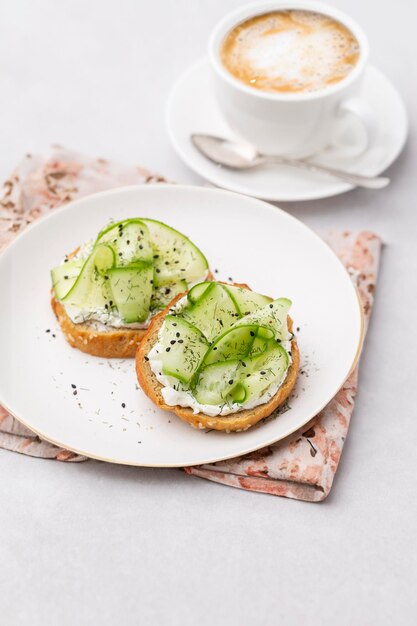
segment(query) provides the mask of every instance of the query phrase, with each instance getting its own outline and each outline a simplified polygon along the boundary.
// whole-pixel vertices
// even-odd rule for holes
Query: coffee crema
[[[342,81],[353,69],[359,60],[360,48],[357,39],[347,27],[331,17],[316,12],[293,9],[276,11],[256,16],[245,21],[233,28],[224,39],[220,52],[221,61],[230,74],[247,85],[260,90],[285,94],[315,92]]]

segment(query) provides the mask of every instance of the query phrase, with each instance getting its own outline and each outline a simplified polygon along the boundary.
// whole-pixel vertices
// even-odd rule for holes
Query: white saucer
[[[209,61],[204,58],[187,70],[174,85],[167,103],[166,118],[167,129],[174,148],[183,161],[198,174],[217,186],[267,200],[280,201],[294,201],[318,199],[340,194],[352,189],[350,185],[321,173],[304,171],[286,166],[275,165],[239,172],[217,166],[202,156],[192,144],[190,139],[191,133],[204,133],[232,137],[232,133],[218,107],[211,89]],[[389,80],[375,67],[369,66],[364,80],[363,96],[376,115],[378,128],[376,137],[369,149],[360,156],[353,159],[342,158],[334,148],[322,154],[319,161],[366,175],[376,175],[382,172],[398,157],[405,143],[408,128],[406,111],[399,93]]]

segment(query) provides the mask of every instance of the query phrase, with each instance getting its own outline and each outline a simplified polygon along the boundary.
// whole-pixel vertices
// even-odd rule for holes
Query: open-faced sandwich
[[[161,222],[145,218],[134,218],[110,224],[100,232],[95,240],[90,240],[66,257],[61,264],[52,270],[52,307],[68,342],[72,346],[90,354],[103,357],[134,357],[139,343],[155,314],[165,308],[175,295],[188,289],[197,282],[211,277],[205,256],[186,236]]]
[[[180,294],[161,312],[154,318],[139,347],[136,357],[136,369],[139,382],[143,390],[158,407],[172,412],[195,427],[229,431],[244,431],[271,414],[284,403],[294,386],[299,366],[299,351],[292,329],[292,319],[287,315],[292,302],[285,298],[273,299],[251,291],[247,286],[226,284],[206,281],[196,285],[186,293]]]

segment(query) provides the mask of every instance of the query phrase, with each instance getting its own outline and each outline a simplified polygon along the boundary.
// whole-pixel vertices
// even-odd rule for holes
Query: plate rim
[[[236,185],[223,187],[224,182],[216,182],[211,175],[207,176],[197,164],[188,157],[173,129],[174,125],[171,122],[173,108],[172,104],[177,90],[197,68],[205,66],[204,71],[209,71],[209,61],[205,55],[187,67],[177,78],[169,92],[165,109],[165,127],[172,146],[176,154],[189,169],[204,180],[219,188],[250,196],[268,202],[306,202],[335,197],[357,188],[340,180],[338,190],[319,191],[312,193],[307,192],[302,195],[281,196],[264,194],[256,197],[250,189],[236,189]],[[370,71],[376,74],[388,83],[395,95],[402,110],[402,126],[401,138],[396,149],[391,155],[387,162],[375,170],[375,175],[379,175],[392,165],[403,151],[409,135],[409,118],[403,98],[395,85],[385,73],[372,63],[368,63],[365,71],[365,75]]]
[[[74,205],[82,204],[88,199],[116,195],[122,192],[129,193],[154,189],[175,189],[179,191],[188,190],[212,194],[227,195],[242,197],[251,202],[263,205],[263,209],[280,214],[291,222],[295,222],[309,232],[313,237],[330,251],[336,261],[343,269],[355,294],[358,308],[360,326],[358,342],[354,357],[347,373],[337,388],[331,395],[313,415],[309,415],[302,423],[290,428],[283,434],[276,438],[264,442],[260,445],[251,446],[237,453],[222,455],[218,458],[193,462],[186,465],[180,464],[145,463],[104,457],[100,455],[84,451],[52,437],[35,428],[23,418],[17,415],[1,397],[1,385],[0,389],[0,405],[14,418],[46,442],[84,457],[105,462],[136,467],[171,468],[177,468],[208,465],[245,455],[278,442],[284,439],[314,419],[341,389],[357,365],[360,357],[363,345],[365,332],[364,313],[357,288],[351,281],[344,265],[326,241],[321,238],[315,231],[302,221],[280,208],[270,204],[264,200],[229,190],[217,188],[210,188],[197,185],[187,185],[167,183],[150,183],[136,185],[120,186],[81,197],[54,209],[49,213],[36,220],[29,225],[20,233],[0,252],[0,265],[3,261],[3,258],[8,255],[18,241],[30,235],[31,231],[58,214],[72,210]]]

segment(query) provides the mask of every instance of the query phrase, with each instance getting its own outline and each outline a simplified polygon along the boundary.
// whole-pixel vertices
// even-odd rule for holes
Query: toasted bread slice
[[[300,357],[297,342],[293,337],[291,350],[292,360],[285,380],[275,395],[267,403],[226,416],[210,416],[200,413],[195,414],[191,407],[171,406],[166,404],[161,392],[163,387],[157,379],[148,362],[147,355],[158,339],[158,333],[171,307],[187,293],[185,292],[175,297],[166,308],[154,317],[141,342],[136,354],[136,371],[138,380],[142,389],[146,394],[160,409],[173,412],[184,421],[197,428],[227,431],[241,431],[246,430],[261,420],[271,415],[288,397],[294,386],[299,368]],[[292,332],[292,320],[288,316],[288,329]],[[237,285],[246,287],[248,285]]]
[[[79,323],[75,324],[68,315],[63,305],[52,296],[51,303],[52,307],[67,341],[71,346],[91,355],[106,358],[131,358],[135,356],[138,346],[148,329],[113,328],[109,328],[104,331],[95,329],[93,325],[86,323]]]

